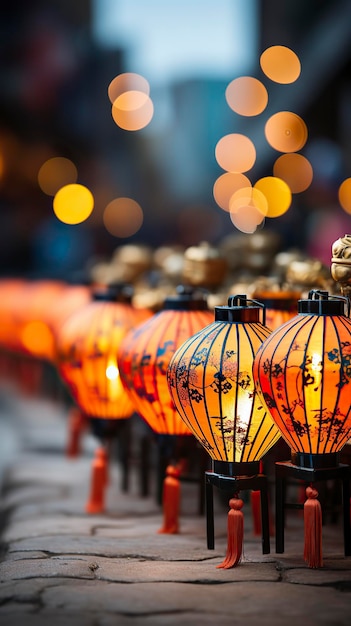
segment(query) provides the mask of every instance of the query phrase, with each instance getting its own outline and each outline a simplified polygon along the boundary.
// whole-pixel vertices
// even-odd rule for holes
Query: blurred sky
[[[273,111],[292,110],[304,117],[309,133],[305,154],[313,160],[315,176],[310,191],[295,197],[289,214],[268,223],[282,235],[282,246],[314,247],[318,254],[326,251],[335,232],[351,230],[350,219],[338,206],[337,189],[343,178],[351,175],[351,81],[350,77],[351,5],[350,0],[187,0],[50,0],[20,1],[0,7],[0,274],[19,272],[68,272],[85,264],[91,256],[109,256],[118,245],[130,243],[193,245],[204,239],[216,243],[236,229],[213,199],[213,183],[222,172],[215,159],[215,145],[225,133],[246,133],[255,142],[258,157],[251,177],[270,175],[276,154],[264,140],[264,123]],[[60,223],[53,213],[52,198],[43,194],[36,179],[41,165],[51,156],[66,156],[77,164],[78,182],[90,188],[96,200],[93,213],[85,223],[71,226]],[[155,111],[150,126],[137,132],[126,132],[114,124],[106,88],[115,75],[128,71],[139,72],[149,80]],[[227,84],[237,76],[249,74],[264,80],[270,96],[267,111],[253,119],[244,119],[229,109],[224,96]],[[302,65],[301,77],[292,85],[276,85],[261,75],[259,54],[270,45],[288,45],[299,55]],[[130,237],[115,237],[104,228],[103,215],[107,203],[120,196],[132,198],[142,206],[143,222],[140,230]]]
[[[125,64],[127,71],[134,71],[146,76],[153,86],[170,85],[175,81],[198,77],[208,78],[212,76],[226,79],[233,74],[251,69],[256,62],[258,49],[258,0],[179,0],[175,2],[166,2],[158,0],[93,0],[93,34],[100,45],[112,49],[119,45],[125,49]]]

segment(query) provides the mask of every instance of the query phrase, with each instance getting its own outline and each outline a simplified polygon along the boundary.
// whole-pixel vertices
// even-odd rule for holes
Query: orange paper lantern
[[[213,318],[212,312],[208,310],[206,302],[203,295],[199,296],[190,289],[180,288],[177,295],[167,297],[162,310],[130,332],[122,341],[118,353],[121,377],[126,390],[137,411],[155,433],[163,435],[182,435],[191,434],[191,431],[179,415],[173,403],[167,384],[167,368],[172,357],[177,348],[190,336],[206,326]]]
[[[291,462],[276,463],[276,552],[283,552],[284,542],[284,481],[287,476],[303,480],[309,485],[306,490],[307,499],[304,505],[304,521],[305,537],[304,558],[310,567],[321,567],[323,563],[322,556],[322,524],[321,506],[317,499],[318,494],[311,483],[338,477],[343,481],[344,534],[345,554],[351,554],[351,532],[349,516],[349,487],[349,467],[338,463],[338,454],[351,436],[351,415],[350,398],[351,376],[351,320],[344,313],[346,298],[329,295],[326,291],[311,290],[306,300],[300,300],[298,304],[298,314],[273,332],[260,347],[255,358],[253,369],[258,394],[266,403],[274,421],[291,450]]]
[[[61,376],[67,385],[79,407],[88,415],[95,418],[116,419],[129,418],[134,411],[134,406],[124,388],[121,381],[117,359],[117,351],[122,340],[130,329],[151,313],[134,309],[130,303],[130,296],[122,290],[110,289],[93,293],[91,302],[72,315],[64,324],[58,338],[58,368]]]
[[[344,315],[345,299],[340,297],[329,297],[326,291],[310,291],[308,299],[299,301],[297,315],[273,332],[258,350],[254,364],[254,374],[257,390],[261,398],[265,400],[273,419],[291,450],[294,458],[300,466],[316,466],[320,463],[336,465],[336,455],[347,442],[351,435],[351,416],[350,397],[351,375],[351,320]]]
[[[248,302],[246,296],[230,296],[227,306],[215,307],[215,321],[191,337],[175,352],[168,369],[168,383],[173,400],[182,419],[208,453],[212,459],[213,472],[206,472],[207,532],[208,548],[214,548],[212,484],[228,491],[231,487],[235,495],[229,502],[231,509],[228,515],[228,537],[227,556],[219,567],[228,568],[237,565],[241,558],[243,534],[243,502],[238,496],[239,489],[245,488],[260,490],[262,499],[262,546],[265,553],[269,552],[267,485],[266,477],[260,474],[259,461],[281,436],[264,403],[256,393],[252,372],[252,365],[256,351],[271,331],[260,321],[260,315],[265,308],[255,301]]]
[[[278,439],[280,435],[264,403],[256,393],[252,372],[253,360],[257,350],[270,333],[269,329],[259,320],[261,308],[256,304],[248,306],[245,296],[232,296],[225,307],[215,307],[215,321],[190,338],[176,351],[169,365],[168,374],[169,389],[176,407],[182,419],[215,462],[215,468],[226,468],[225,474],[230,473],[230,466],[259,461]]]

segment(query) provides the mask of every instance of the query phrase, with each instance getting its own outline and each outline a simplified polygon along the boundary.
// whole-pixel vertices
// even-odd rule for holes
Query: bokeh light
[[[46,355],[54,353],[54,345],[55,343],[53,334],[47,324],[40,320],[34,320],[25,324],[21,330],[21,336],[20,338],[25,350],[29,352],[29,353],[38,357],[46,357]]]
[[[232,196],[238,189],[250,187],[251,183],[248,177],[241,173],[226,172],[219,176],[216,180],[213,187],[213,196],[218,206],[224,210],[229,212],[229,204]]]
[[[341,184],[338,191],[338,196],[341,206],[346,213],[351,214],[351,178],[346,178]]]
[[[261,81],[253,77],[247,76],[243,76],[235,79],[227,86],[225,93],[226,100],[230,108],[235,112],[243,116],[255,116],[263,112],[267,105],[268,101],[268,94],[266,88]]]
[[[271,146],[278,151],[288,153],[293,152],[297,152],[303,148],[307,140],[308,134],[307,127],[303,119],[295,113],[287,111],[280,111],[269,118],[265,126],[265,135],[268,142]]]
[[[127,91],[122,94],[115,100],[114,105],[116,108],[122,111],[133,111],[140,108],[144,106],[149,97],[148,95],[142,92],[138,91]]]
[[[143,221],[143,212],[141,206],[133,199],[126,197],[121,197],[113,200],[106,206],[103,215],[103,221],[106,228],[110,234],[120,238],[129,237],[135,234],[141,228]]]
[[[273,172],[274,176],[284,180],[288,185],[292,193],[299,193],[304,191],[311,185],[313,178],[313,169],[309,160],[301,154],[291,153],[280,155],[273,165]]]
[[[230,218],[235,227],[239,230],[244,233],[251,234],[256,231],[258,226],[264,221],[264,217],[260,211],[254,206],[250,205],[243,205],[230,212]]]
[[[67,224],[77,224],[86,220],[92,212],[94,207],[94,198],[90,190],[86,187],[80,184],[70,184],[61,188],[56,194],[53,201],[53,207],[56,217],[61,221]]]
[[[267,200],[268,204],[267,217],[274,218],[283,215],[290,207],[292,199],[291,191],[287,183],[279,178],[273,176],[269,176],[260,179],[255,183],[254,187],[263,193]]]
[[[287,84],[295,82],[301,74],[301,63],[296,53],[286,46],[276,45],[268,48],[260,55],[260,65],[262,70],[268,78],[275,82],[282,84]]]
[[[143,93],[149,96],[150,92],[150,87],[148,82],[146,78],[141,75],[134,73],[128,72],[121,74],[117,75],[110,83],[108,87],[108,96],[112,104],[114,104],[117,98],[123,94],[130,91],[135,91]]]
[[[223,169],[229,172],[243,173],[251,169],[255,163],[256,157],[256,150],[252,141],[247,136],[240,134],[234,133],[223,136],[218,142],[215,148],[215,157],[219,166]]]
[[[260,212],[263,217],[267,215],[268,209],[268,202],[264,194],[259,189],[249,186],[251,187],[245,187],[238,190],[231,196],[229,208],[231,213],[236,210],[243,206],[253,206]]]
[[[131,131],[136,131],[146,127],[151,121],[153,117],[154,111],[153,103],[150,97],[144,93],[132,91],[120,95],[113,104],[112,109],[112,116],[115,123],[124,130]]]
[[[77,168],[71,160],[65,157],[54,157],[45,161],[40,168],[38,174],[38,182],[39,186],[44,193],[50,196],[54,196],[61,187],[72,183],[76,183],[78,176]]]

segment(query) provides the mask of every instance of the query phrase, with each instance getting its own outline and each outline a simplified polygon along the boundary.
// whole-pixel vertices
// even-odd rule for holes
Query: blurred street
[[[261,555],[260,537],[253,535],[250,507],[245,503],[244,557],[239,567],[227,570],[215,568],[223,559],[226,547],[226,507],[215,501],[215,551],[208,551],[206,545],[205,517],[197,515],[197,492],[192,484],[182,484],[181,526],[179,535],[158,534],[162,519],[162,512],[153,495],[140,498],[136,468],[128,492],[122,492],[120,485],[121,473],[117,462],[112,465],[105,514],[87,515],[84,510],[89,488],[90,464],[96,443],[90,434],[85,434],[82,454],[76,460],[65,457],[67,430],[67,414],[59,403],[44,398],[24,397],[12,388],[1,389],[1,433],[3,484],[1,503],[2,535],[2,556],[0,566],[0,621],[2,626],[43,626],[51,623],[56,626],[168,625],[233,624],[281,626],[285,623],[299,620],[310,625],[345,626],[350,623],[351,559],[343,556],[341,520],[323,525],[324,568],[310,570],[303,561],[303,521],[300,514],[288,513],[285,554],[275,554],[274,537],[271,537],[271,554]]]

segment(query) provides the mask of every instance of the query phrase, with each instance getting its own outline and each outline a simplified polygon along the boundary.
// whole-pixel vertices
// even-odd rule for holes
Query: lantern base
[[[275,462],[275,486],[276,492],[275,496],[276,512],[276,553],[284,553],[284,541],[285,509],[302,509],[304,504],[288,503],[285,499],[285,479],[292,478],[303,481],[308,484],[315,482],[335,479],[339,479],[342,483],[343,528],[344,536],[344,552],[345,556],[351,556],[351,532],[350,509],[350,485],[351,469],[349,465],[343,464],[339,464],[333,467],[324,467],[316,468],[296,466],[291,462]],[[321,455],[305,455],[308,456],[323,456]]]
[[[228,477],[248,477],[255,476],[259,473],[260,469],[260,465],[259,461],[245,462],[232,462],[220,461],[212,460],[212,468],[214,473]]]
[[[228,493],[228,500],[236,492],[243,490],[256,490],[260,491],[261,501],[262,553],[265,554],[270,554],[269,517],[268,494],[268,481],[266,476],[258,473],[259,469],[259,462],[247,463],[229,463],[217,461],[213,461],[213,467],[222,471],[220,473],[212,471],[205,471],[205,493],[206,515],[207,543],[207,549],[214,549],[215,542],[214,537],[214,517],[213,494],[213,485]],[[226,466],[229,471],[235,472],[236,476],[223,473]],[[256,474],[247,474],[250,469],[257,470]]]
[[[319,469],[334,468],[339,465],[339,457],[338,453],[316,454],[303,453],[291,451],[291,461],[292,465],[297,466],[302,468],[313,469]]]

